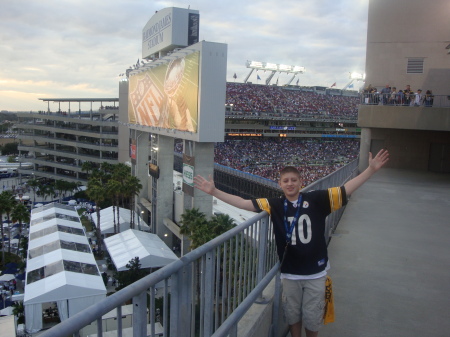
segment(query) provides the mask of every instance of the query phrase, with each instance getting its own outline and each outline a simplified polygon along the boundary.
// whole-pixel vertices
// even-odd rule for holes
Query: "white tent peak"
[[[132,258],[139,257],[141,268],[161,267],[179,259],[173,252],[157,235],[136,230],[130,229],[105,239],[104,242],[113,262],[119,272],[129,269],[126,266]]]
[[[120,224],[120,233],[130,228],[131,218],[131,210],[124,208],[119,207],[119,219],[117,219],[117,207],[110,206],[110,207],[100,210],[100,229],[102,234],[114,234],[114,220]],[[141,229],[148,232],[149,228],[147,224],[140,217],[139,221],[137,212],[133,212],[134,219],[134,223],[137,229],[140,223]],[[92,219],[97,227],[97,218],[96,213],[92,214]]]

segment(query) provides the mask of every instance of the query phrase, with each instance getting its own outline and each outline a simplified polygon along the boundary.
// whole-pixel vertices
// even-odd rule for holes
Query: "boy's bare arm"
[[[213,180],[211,175],[206,179],[200,175],[194,176],[194,181],[195,187],[202,191],[219,199],[235,207],[246,210],[255,212],[256,210],[251,200],[247,200],[240,197],[222,191],[216,188]]]
[[[372,153],[369,152],[369,165],[367,169],[344,185],[347,195],[349,196],[366,181],[386,163],[389,159],[389,151],[382,149],[378,153],[373,159],[372,157]]]

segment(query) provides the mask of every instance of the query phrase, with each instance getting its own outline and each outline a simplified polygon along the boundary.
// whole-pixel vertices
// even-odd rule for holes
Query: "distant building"
[[[59,111],[33,112],[17,112],[19,120],[16,126],[19,133],[18,137],[19,143],[18,149],[20,161],[34,164],[32,169],[18,169],[18,174],[33,175],[37,178],[61,179],[86,184],[88,176],[86,172],[81,169],[84,162],[91,162],[95,168],[104,162],[112,164],[118,163],[118,118],[119,110],[117,105],[118,99],[112,98],[108,99],[76,98],[72,99],[41,99],[45,102],[52,102],[59,103]],[[90,104],[90,111],[81,111],[81,104]],[[69,111],[61,111],[61,102],[69,105]],[[70,110],[70,103],[78,105],[78,110]],[[100,107],[96,109],[92,107],[93,103]],[[23,156],[27,152],[27,157]]]

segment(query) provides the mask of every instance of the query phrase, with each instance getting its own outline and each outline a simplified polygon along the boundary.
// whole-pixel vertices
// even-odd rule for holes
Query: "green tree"
[[[115,197],[117,209],[116,207],[117,212],[118,232],[120,232],[120,206],[125,207],[124,199],[128,194],[127,190],[127,186],[126,184],[128,177],[131,177],[131,171],[130,167],[122,163],[118,163],[112,167],[113,169],[111,178],[110,182],[111,182],[112,193]]]
[[[181,215],[181,221],[182,225],[180,229],[180,233],[189,237],[191,241],[191,249],[197,248],[223,233],[229,230],[235,226],[233,219],[227,215],[223,214],[215,215],[208,221],[205,214],[198,209],[194,208],[193,209],[187,210]]]
[[[30,221],[30,213],[27,208],[26,206],[21,203],[17,203],[12,211],[11,216],[13,222],[19,222],[19,240],[18,247],[20,247],[21,236],[22,232],[22,226],[24,222],[27,223]]]
[[[13,194],[9,191],[3,191],[0,195],[0,213],[2,216],[5,212],[8,225],[8,234],[9,238],[8,251],[10,254],[11,244],[10,246],[11,238],[11,225],[10,216],[12,211],[17,203]],[[2,228],[2,240],[4,240],[3,235],[3,225]],[[5,250],[2,248],[2,252],[3,251]],[[1,246],[4,247],[3,245]]]
[[[62,202],[63,192],[68,190],[68,184],[70,183],[64,180],[59,179],[54,181],[54,189],[58,194],[58,200],[60,204]]]
[[[18,143],[14,142],[9,143],[5,144],[4,144],[2,148],[2,155],[14,155],[18,153]]]
[[[212,230],[216,235],[217,236],[228,231],[229,230],[235,227],[236,225],[233,219],[227,214],[217,214],[212,217],[210,221],[210,225],[212,228]]]
[[[93,176],[88,181],[88,185],[86,191],[89,198],[95,202],[96,206],[97,224],[96,229],[96,233],[98,248],[99,256],[102,252],[102,240],[100,226],[100,205],[105,199],[106,193],[106,189],[101,179]]]
[[[36,194],[37,190],[41,187],[41,184],[39,180],[34,178],[27,181],[27,185],[32,189],[33,193],[33,207],[35,203]]]
[[[124,187],[125,185],[124,194],[129,198],[129,206],[131,218],[130,223],[130,228],[134,229],[135,227],[134,215],[135,211],[135,197],[140,195],[139,194],[139,193],[143,187],[138,178],[130,174],[126,179]]]
[[[139,257],[135,257],[129,261],[129,262],[126,266],[128,270],[114,273],[114,277],[116,278],[118,285],[115,290],[119,290],[137,281],[145,276],[145,272],[141,268]]]
[[[40,196],[46,201],[49,196],[51,197],[52,196],[56,193],[55,192],[53,185],[45,184],[47,185],[41,185],[38,191],[37,190],[37,195]]]
[[[24,259],[24,263],[26,264],[26,260],[28,249],[28,237],[25,237],[20,241],[19,248],[22,248],[22,250],[19,250],[20,254],[20,256]]]
[[[23,302],[22,301],[18,301],[13,304],[13,312],[12,310],[13,315],[17,317],[17,324],[21,324],[25,323],[24,308]]]
[[[112,200],[113,211],[114,231],[115,234],[120,233],[120,228],[119,211],[117,211],[117,222],[116,219],[116,207],[119,208],[119,204],[118,206],[119,201],[121,185],[120,182],[114,179],[110,179],[107,183],[106,185],[106,189],[108,197]]]
[[[86,172],[86,173],[89,178],[89,174],[92,170],[93,172],[94,164],[92,162],[86,161],[87,162],[83,162],[81,169],[81,170]]]

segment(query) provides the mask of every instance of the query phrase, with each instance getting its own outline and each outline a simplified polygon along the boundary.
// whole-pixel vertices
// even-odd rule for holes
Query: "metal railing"
[[[262,292],[278,272],[279,264],[271,222],[266,212],[262,212],[186,255],[86,309],[43,333],[40,337],[53,337],[78,335],[83,328],[93,322],[97,323],[97,336],[103,336],[102,316],[114,309],[117,311],[117,336],[122,337],[122,305],[132,299],[133,306],[132,327],[134,336],[160,336],[159,328],[163,336],[238,336],[238,324],[252,304],[261,298]],[[357,173],[357,160],[330,175],[308,186],[305,190],[324,188],[341,185]],[[331,233],[336,227],[342,212],[335,212],[327,218],[327,230],[325,234],[328,240]],[[277,316],[274,312],[271,327],[272,332],[277,331]],[[274,311],[278,311],[279,291],[275,291]],[[275,288],[279,289],[279,276]],[[155,288],[160,296],[155,294]]]

